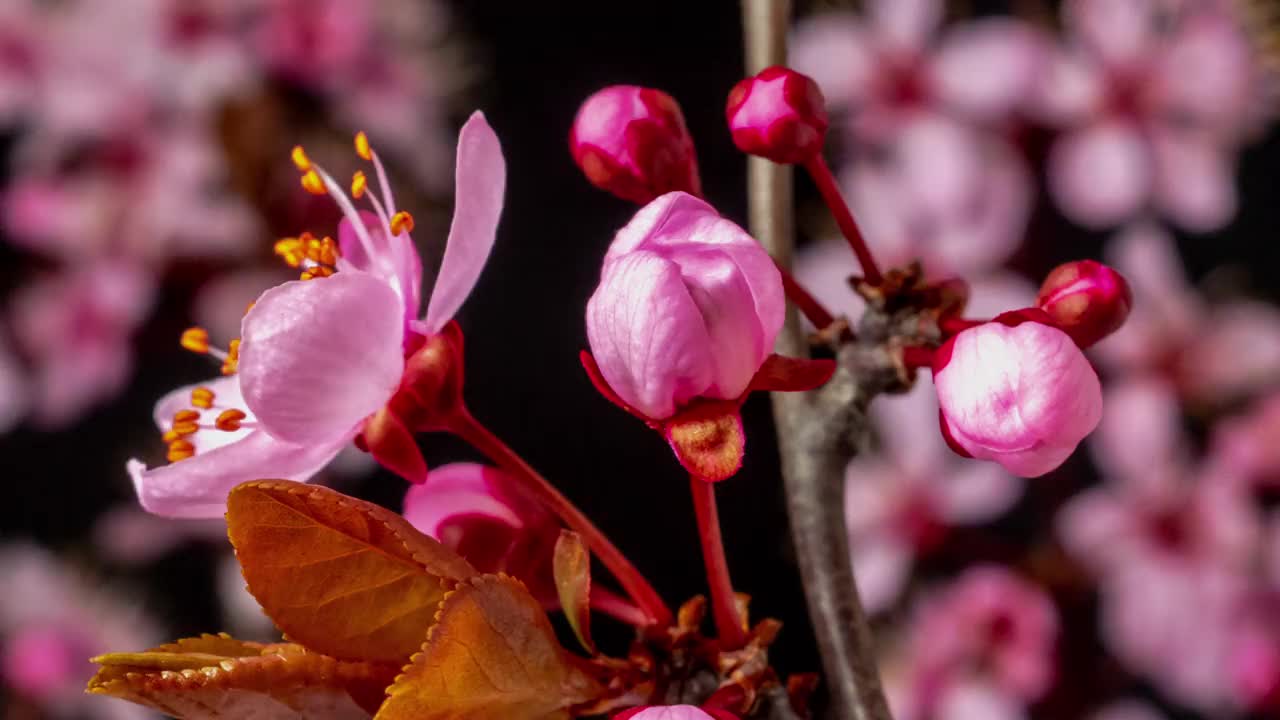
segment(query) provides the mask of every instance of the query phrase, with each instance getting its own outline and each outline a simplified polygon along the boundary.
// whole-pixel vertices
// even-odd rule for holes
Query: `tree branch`
[[[843,485],[845,466],[869,431],[864,408],[872,395],[895,384],[891,360],[883,350],[884,332],[866,338],[860,332],[858,341],[838,348],[839,371],[826,387],[811,393],[774,393],[773,400],[790,522],[809,609],[825,671],[824,677],[831,703],[831,717],[841,720],[891,720],[880,684],[871,634],[854,582],[843,515]],[[754,157],[750,158],[748,182],[751,232],[784,267],[790,267],[792,244],[792,168]],[[742,0],[748,75],[786,60],[786,36],[791,8],[789,0]],[[785,326],[777,341],[777,352],[798,357],[809,353],[793,309],[789,309]]]

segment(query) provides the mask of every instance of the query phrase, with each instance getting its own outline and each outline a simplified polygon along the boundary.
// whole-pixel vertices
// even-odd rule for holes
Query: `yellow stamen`
[[[311,163],[309,159],[301,145],[297,145],[292,149],[291,156],[292,161],[300,172],[309,172],[312,168]]]
[[[241,429],[241,422],[246,418],[246,413],[237,409],[229,409],[222,412],[217,418],[215,424],[218,430],[229,432],[233,432]]]
[[[367,179],[364,171],[356,171],[353,176],[351,189],[353,198],[358,199],[363,196],[367,188]]]
[[[186,440],[179,439],[170,443],[168,448],[167,457],[169,462],[177,462],[188,458],[194,456],[195,452],[195,448],[193,444]]]
[[[175,413],[172,420],[174,424],[199,421],[200,413],[197,411],[188,409],[186,410],[182,410]]]
[[[183,348],[195,353],[204,354],[209,352],[209,336],[207,331],[200,327],[191,327],[184,331],[181,336],[180,343]]]
[[[220,371],[224,375],[231,375],[237,372],[241,339],[232,339],[229,344],[227,357],[224,361]]]
[[[330,237],[327,236],[318,242],[318,250],[316,260],[324,265],[334,266],[341,253],[337,243]]]
[[[393,234],[399,235],[405,232],[411,232],[414,227],[414,221],[412,216],[406,211],[399,211],[391,218],[390,225]]]
[[[207,387],[202,386],[194,389],[191,395],[191,404],[198,408],[207,409],[211,408],[216,397],[214,392]]]
[[[313,169],[306,171],[301,178],[301,185],[307,192],[317,195],[326,195],[327,191],[318,173]]]
[[[358,155],[362,158],[367,161],[372,159],[372,150],[367,136],[364,131],[360,131],[355,136],[355,148]]]
[[[171,429],[162,434],[162,441],[168,444],[173,442],[181,438],[183,436]]]
[[[199,429],[198,423],[193,422],[176,422],[170,430],[180,437],[196,433]]]
[[[300,276],[300,280],[311,280],[319,278],[326,278],[334,274],[334,269],[330,267],[322,265],[317,265],[303,271]]]
[[[283,259],[286,264],[294,268],[299,267],[305,258],[304,243],[301,238],[291,238],[282,238],[275,243],[273,249],[275,254]]]

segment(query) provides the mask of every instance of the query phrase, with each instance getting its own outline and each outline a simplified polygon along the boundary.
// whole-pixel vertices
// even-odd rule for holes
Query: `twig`
[[[776,393],[773,398],[790,520],[809,609],[825,671],[824,677],[831,703],[831,717],[841,720],[891,720],[879,681],[871,633],[854,584],[843,517],[843,475],[855,438],[866,433],[865,403],[885,382],[881,369],[892,364],[875,354],[874,345],[860,337],[856,344],[846,344],[840,351],[841,367],[829,385],[812,393]],[[750,158],[748,183],[751,231],[784,268],[789,266],[792,247],[792,170],[755,157]],[[786,61],[785,43],[791,7],[789,0],[742,0],[748,74]],[[807,354],[794,311],[789,309],[787,323],[777,342],[777,352],[795,356]],[[874,371],[864,376],[861,366]]]

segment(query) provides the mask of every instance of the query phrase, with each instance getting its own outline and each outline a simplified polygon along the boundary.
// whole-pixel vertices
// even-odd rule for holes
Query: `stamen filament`
[[[803,164],[835,218],[837,224],[849,243],[859,262],[865,281],[874,286],[882,284],[883,278],[863,235],[842,196],[837,182],[821,153],[816,153]]]

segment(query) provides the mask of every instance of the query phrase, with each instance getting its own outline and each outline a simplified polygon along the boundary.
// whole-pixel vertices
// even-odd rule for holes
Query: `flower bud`
[[[452,463],[433,470],[428,483],[411,487],[405,496],[403,516],[416,528],[457,552],[482,573],[507,573],[521,580],[546,608],[559,607],[552,569],[553,551],[560,532],[560,525],[556,518],[535,500],[522,493],[516,481],[500,469],[472,463]]]
[[[1101,389],[1096,373],[1072,339],[1054,325],[1049,316],[1036,308],[1003,314],[990,322],[962,331],[943,344],[935,354],[933,366],[943,434],[951,445],[963,454],[997,462],[1013,474],[1028,477],[1040,476],[1059,466],[1100,422],[1102,405]]]
[[[617,235],[605,257],[601,280],[587,306],[587,337],[601,376],[618,398],[637,413],[652,421],[666,420],[693,399],[734,400],[743,395],[767,358],[782,323],[785,302],[780,276],[772,260],[752,237],[700,200],[684,193],[669,193],[646,205]]]
[[[1133,299],[1128,283],[1120,273],[1107,266],[1092,260],[1082,260],[1063,264],[1051,271],[1042,285],[1037,298],[1037,306],[1044,311],[1082,348],[1087,348],[1118,329],[1125,321],[1132,306]]]
[[[773,66],[739,82],[729,94],[726,111],[726,118],[735,143],[742,152],[767,158],[777,163],[788,164],[805,162],[821,150],[829,123],[822,94],[816,82],[809,77],[783,66]]]
[[[683,191],[700,196],[701,188],[694,146],[679,106],[671,96],[658,90],[628,85],[614,85],[599,91],[587,99],[578,111],[570,136],[570,151],[575,161],[592,184],[623,199],[642,204],[670,191]]]

